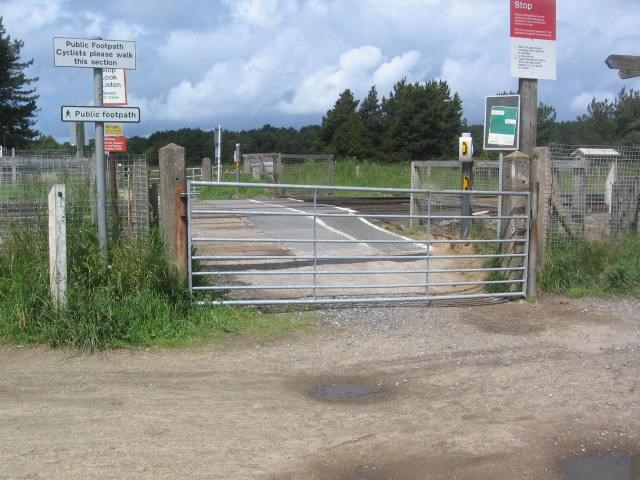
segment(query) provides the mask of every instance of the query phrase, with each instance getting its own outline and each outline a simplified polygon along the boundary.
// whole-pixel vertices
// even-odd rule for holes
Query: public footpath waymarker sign
[[[140,123],[140,109],[137,107],[102,107],[80,106],[61,106],[61,119],[65,122],[108,122],[131,123]]]
[[[511,72],[513,77],[519,78],[555,80],[557,76],[556,69],[556,41],[557,35],[556,12],[556,0],[510,0]]]
[[[520,95],[502,95],[500,96],[486,96],[485,105],[484,136],[483,150],[514,151],[519,149],[520,105]]]
[[[54,37],[54,66],[61,67],[107,68],[130,69],[136,69],[136,42],[129,41]]]

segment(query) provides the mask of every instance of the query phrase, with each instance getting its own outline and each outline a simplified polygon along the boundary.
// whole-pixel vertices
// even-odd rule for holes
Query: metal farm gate
[[[339,187],[332,186],[188,181],[188,213],[189,287],[194,303],[201,305],[229,304],[248,305],[366,303],[477,299],[494,299],[525,296],[527,285],[529,222],[529,192],[472,191]],[[463,196],[470,196],[472,215],[461,215]],[[509,206],[510,215],[497,215],[498,202]],[[204,200],[195,193],[204,190],[213,194],[204,197],[234,199]],[[460,235],[464,225],[470,233],[467,239]],[[277,197],[283,189],[292,197]],[[359,200],[350,208],[348,199]]]

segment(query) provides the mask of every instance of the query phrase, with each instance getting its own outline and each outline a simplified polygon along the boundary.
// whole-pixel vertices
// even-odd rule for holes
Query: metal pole
[[[427,237],[428,241],[427,248],[427,269],[425,277],[426,283],[426,295],[428,296],[430,293],[430,288],[429,284],[430,282],[431,260],[431,250],[432,246],[431,242],[432,238],[431,215],[431,194],[429,191],[427,194],[427,214],[428,218],[427,229]]]
[[[106,185],[106,170],[104,150],[104,122],[95,122],[95,146],[96,168],[97,217],[99,244],[102,257],[107,260],[108,254],[107,204]],[[103,106],[103,72],[101,68],[93,68],[94,86],[94,106]]]
[[[503,182],[504,160],[504,152],[500,151],[499,154],[499,165],[498,182],[499,180],[498,191],[503,193]],[[504,195],[498,195],[498,206],[497,204],[498,212],[498,217],[502,217],[503,203]],[[497,238],[500,239],[502,232],[502,219],[499,219],[498,222],[497,234]]]
[[[463,185],[461,189],[468,191],[472,189],[472,183],[473,161],[469,162],[462,162]],[[462,194],[462,215],[467,217],[471,216],[471,194]],[[471,218],[466,218],[461,220],[461,234],[464,239],[469,238],[471,227]]]
[[[239,183],[240,181],[240,169],[241,155],[240,144],[236,142],[234,155],[235,165],[235,174],[236,182]],[[240,193],[240,188],[236,186],[236,197],[240,198],[239,197]]]
[[[221,156],[222,134],[221,127],[219,124],[218,129],[218,141],[216,150],[217,170],[217,181],[220,182],[221,180]]]
[[[192,220],[191,216],[192,208],[192,190],[191,181],[188,180],[187,183],[187,261],[188,289],[192,300],[193,294],[193,281],[192,248]]]
[[[314,193],[313,197],[314,201],[313,231],[313,254],[314,260],[313,269],[313,287],[314,285],[313,293],[313,297],[315,301],[317,294],[317,225],[317,189],[314,189]]]

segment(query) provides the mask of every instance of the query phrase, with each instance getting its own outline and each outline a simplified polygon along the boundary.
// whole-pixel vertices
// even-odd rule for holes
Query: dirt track
[[[640,304],[635,301],[571,301],[547,299],[537,304],[520,303],[485,307],[345,309],[316,314],[321,325],[314,334],[301,334],[270,345],[239,345],[175,351],[121,351],[81,357],[39,348],[0,346],[0,478],[119,478],[311,479],[561,479],[560,459],[575,454],[640,453]],[[322,401],[311,396],[319,386],[336,385],[342,381],[378,387],[384,394],[343,402]]]

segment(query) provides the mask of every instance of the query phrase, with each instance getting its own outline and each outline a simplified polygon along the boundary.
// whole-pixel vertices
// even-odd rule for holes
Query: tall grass
[[[66,308],[58,311],[52,303],[49,293],[47,232],[42,224],[34,229],[16,229],[0,246],[0,342],[42,343],[55,347],[67,346],[86,351],[115,347],[146,345],[179,345],[218,335],[239,332],[280,332],[294,329],[298,324],[290,318],[262,316],[254,311],[222,307],[205,309],[192,307],[187,294],[181,286],[164,256],[162,243],[156,231],[147,238],[117,239],[111,246],[110,261],[103,260],[99,252],[95,229],[92,225],[71,222],[68,226],[68,295]]]
[[[615,239],[607,242],[591,241],[583,239],[557,241],[551,244],[555,245],[547,251],[544,265],[538,279],[540,288],[546,291],[574,296],[593,295],[640,295],[640,239],[636,236],[629,236]]]

